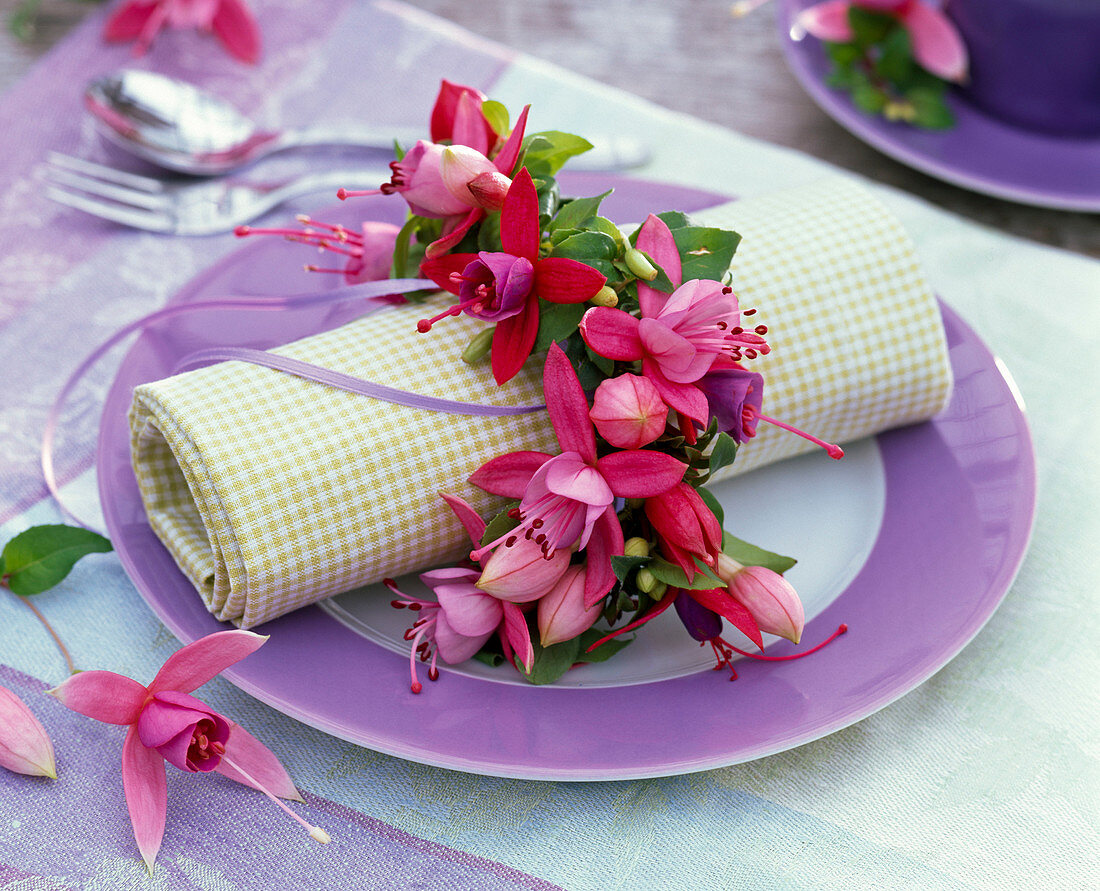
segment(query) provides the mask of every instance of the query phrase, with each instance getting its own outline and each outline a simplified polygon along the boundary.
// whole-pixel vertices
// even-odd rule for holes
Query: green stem
[[[52,638],[64,659],[71,675],[78,672],[68,649],[53,627],[40,610],[32,603],[30,599],[12,592],[12,596],[23,603],[32,613],[43,626]],[[0,585],[6,587],[7,575],[0,579]]]

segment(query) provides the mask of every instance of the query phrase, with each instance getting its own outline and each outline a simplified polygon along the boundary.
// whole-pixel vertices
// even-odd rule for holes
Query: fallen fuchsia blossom
[[[851,6],[895,16],[908,33],[916,61],[927,71],[946,80],[961,82],[966,81],[968,69],[968,57],[965,45],[953,22],[940,9],[919,0],[827,0],[806,9],[797,16],[794,24],[820,40],[844,44],[855,39],[849,21],[848,11]]]
[[[418,330],[425,332],[442,319],[460,312],[497,323],[493,336],[491,362],[494,378],[499,385],[505,383],[517,374],[531,353],[538,331],[540,298],[553,303],[581,303],[596,295],[606,282],[606,277],[592,267],[573,259],[561,257],[539,258],[540,226],[537,190],[529,173],[525,167],[517,174],[508,191],[501,211],[500,232],[503,252],[481,252],[477,254],[452,254],[425,260],[421,265],[421,272],[446,290],[459,295],[461,301],[433,318],[419,321]]]
[[[139,56],[145,53],[163,28],[192,28],[213,33],[232,56],[253,65],[260,56],[260,34],[255,18],[244,0],[123,0],[112,13],[105,25],[104,39],[114,42],[136,41],[133,54]]]
[[[586,549],[585,607],[593,606],[616,584],[610,557],[623,554],[624,538],[614,505],[616,498],[646,498],[663,493],[680,482],[687,466],[668,453],[651,450],[621,450],[599,457],[587,400],[576,374],[563,350],[555,343],[550,347],[544,369],[544,399],[561,451],[557,456],[531,451],[509,453],[490,460],[469,477],[471,483],[492,494],[521,499],[518,511],[520,525],[470,554],[477,561],[499,546],[514,547],[521,537],[535,540],[549,560],[559,548]]]
[[[8,689],[0,686],[0,767],[14,772],[31,776],[43,776],[55,779],[57,775],[54,751],[50,738],[42,725],[22,700]]]
[[[68,708],[102,722],[129,726],[122,749],[122,775],[124,792],[138,848],[150,871],[161,844],[167,813],[165,760],[187,772],[215,772],[261,791],[323,844],[330,840],[326,832],[305,822],[277,799],[303,800],[276,756],[242,728],[188,694],[260,647],[268,638],[248,631],[234,630],[213,633],[181,648],[169,657],[148,686],[110,671],[94,670],[77,673],[49,692]]]

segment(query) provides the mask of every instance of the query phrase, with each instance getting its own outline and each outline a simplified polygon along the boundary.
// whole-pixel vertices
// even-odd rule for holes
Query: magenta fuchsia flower
[[[297,218],[304,228],[259,228],[243,225],[236,228],[234,233],[239,237],[258,235],[271,235],[282,236],[291,241],[315,246],[319,249],[347,258],[344,268],[324,268],[310,264],[305,267],[308,271],[343,275],[346,284],[350,285],[389,278],[397,235],[400,230],[397,225],[369,220],[361,224],[361,232],[357,233],[341,225],[321,222],[301,214]]]
[[[604,381],[597,387],[589,415],[599,433],[608,443],[619,448],[634,449],[640,448],[654,441],[661,436],[665,429],[668,416],[668,408],[663,401],[655,385],[647,378],[631,374],[622,374]]]
[[[116,42],[135,41],[134,55],[144,54],[164,27],[179,28],[192,28],[213,33],[229,53],[242,61],[252,64],[258,60],[260,52],[260,34],[255,18],[244,0],[123,0],[106,21],[104,36],[106,40]]]
[[[539,258],[540,227],[537,192],[529,172],[522,168],[512,182],[501,210],[500,227],[503,252],[482,252],[478,254],[454,254],[427,259],[421,265],[421,272],[446,290],[459,295],[461,301],[435,317],[419,321],[418,330],[425,332],[441,319],[461,312],[498,322],[493,337],[491,360],[494,377],[499,385],[515,376],[528,358],[534,345],[538,330],[540,298],[555,303],[581,303],[596,295],[607,279],[594,268],[573,259],[557,257]]]
[[[18,773],[31,776],[57,777],[55,755],[51,740],[42,725],[22,700],[8,689],[0,686],[0,767]]]
[[[708,566],[715,566],[721,553],[723,531],[717,519],[695,488],[682,481],[666,490],[647,498],[644,507],[645,514],[656,534],[660,550],[666,558],[680,567],[690,581],[698,570],[694,561],[698,559]]]
[[[581,335],[590,348],[601,355],[619,361],[641,361],[644,375],[654,384],[665,404],[704,427],[708,416],[707,400],[696,384],[721,356],[733,360],[770,352],[763,335],[767,331],[763,325],[750,332],[741,328],[738,301],[731,288],[710,280],[693,280],[682,284],[681,261],[672,234],[664,222],[652,214],[639,230],[637,245],[661,267],[676,289],[669,295],[657,290],[641,280],[637,282],[641,319],[617,308],[595,307],[587,311],[580,325]]]
[[[50,692],[66,707],[102,722],[128,726],[122,753],[123,786],[138,848],[150,870],[160,847],[166,821],[167,791],[164,764],[166,760],[185,772],[216,772],[263,792],[321,843],[330,841],[323,829],[309,825],[277,799],[303,800],[277,758],[262,744],[240,727],[188,694],[226,668],[258,649],[268,638],[247,631],[235,630],[214,633],[187,645],[169,657],[148,687],[117,673],[99,670],[76,673]]]
[[[487,96],[472,87],[456,84],[444,79],[430,117],[430,138],[435,143],[450,142],[457,145],[466,145],[486,156],[490,153],[498,137],[492,126],[482,113],[482,105]]]
[[[908,32],[915,60],[928,72],[946,80],[961,82],[967,79],[968,57],[965,45],[955,25],[940,9],[919,0],[828,0],[803,10],[796,18],[794,24],[820,40],[845,44],[855,39],[849,21],[848,10],[853,6],[890,15],[896,18]]]
[[[521,500],[518,510],[519,525],[497,540],[471,553],[471,559],[478,560],[497,546],[514,547],[521,538],[535,541],[549,560],[559,549],[586,548],[585,607],[595,605],[616,583],[609,557],[623,554],[623,533],[613,504],[616,498],[650,498],[666,491],[680,482],[687,467],[665,452],[623,449],[598,458],[595,437],[585,394],[565,353],[555,344],[550,348],[544,368],[543,384],[548,413],[562,452],[557,456],[531,451],[508,453],[490,460],[470,477],[470,482],[490,493]]]

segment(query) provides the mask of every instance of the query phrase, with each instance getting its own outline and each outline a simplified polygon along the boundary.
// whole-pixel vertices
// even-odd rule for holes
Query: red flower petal
[[[658,217],[651,214],[640,228],[636,242],[637,249],[644,251],[666,274],[675,288],[682,284],[682,269],[680,255],[673,236],[667,225]],[[656,315],[670,296],[651,287],[644,280],[639,280],[637,284],[638,288],[639,303],[643,316],[652,318]]]
[[[514,168],[518,160],[524,136],[530,105],[524,107],[507,141],[493,160],[495,165],[499,171],[507,176],[511,176]]]
[[[548,454],[534,451],[518,451],[495,457],[484,464],[469,478],[469,482],[488,493],[516,499],[522,498],[527,486],[535,472],[553,456]]]
[[[154,4],[146,4],[140,3],[135,0],[130,0],[121,4],[112,14],[105,25],[104,38],[109,41],[126,41],[135,39],[140,36],[147,22],[156,8]]]
[[[586,561],[587,569],[585,581],[584,602],[586,609],[590,608],[600,601],[614,586],[616,579],[611,563],[610,556],[623,554],[625,545],[621,526],[613,507],[609,507],[595,522],[586,550]]]
[[[528,299],[526,307],[518,314],[497,322],[492,344],[491,363],[494,378],[498,385],[504,384],[518,373],[529,356],[536,340],[539,322],[537,298],[532,294]]]
[[[463,272],[467,265],[478,258],[477,253],[461,253],[457,254],[446,254],[430,259],[425,259],[420,265],[420,270],[423,275],[433,281],[441,288],[453,294],[458,294],[460,285],[450,279],[451,274]]]
[[[686,384],[673,382],[663,375],[656,362],[647,357],[643,361],[643,373],[656,387],[663,401],[673,409],[701,423],[705,423],[709,412],[709,408],[705,394],[693,383]]]
[[[611,453],[598,460],[595,465],[616,496],[624,498],[646,498],[661,494],[682,480],[687,466],[667,453],[649,450],[625,450]]]
[[[261,44],[259,29],[251,11],[242,0],[221,0],[212,20],[212,29],[222,44],[231,55],[249,64],[255,64],[259,57]]]
[[[731,597],[727,589],[710,589],[706,590],[691,590],[685,591],[689,596],[705,607],[716,613],[729,621],[753,641],[759,648],[763,649],[763,643],[760,630],[752,616],[747,609]]]
[[[470,504],[458,496],[440,492],[440,496],[451,508],[471,539],[475,547],[479,547],[487,524]]]
[[[571,363],[560,346],[555,343],[551,345],[544,368],[543,386],[547,409],[561,448],[562,452],[576,451],[587,464],[596,461],[595,438],[586,397]]]
[[[606,283],[606,277],[591,266],[570,258],[558,258],[539,259],[534,265],[535,282],[534,291],[540,298],[556,303],[581,303],[593,297]]]
[[[445,234],[427,247],[425,256],[429,259],[434,259],[443,255],[460,242],[472,226],[481,220],[485,212],[479,208],[473,208],[462,220],[449,229],[445,228]]]
[[[524,168],[515,177],[505,197],[500,219],[501,241],[504,252],[535,262],[538,256],[540,230],[537,192],[529,172]]]
[[[593,307],[586,312],[579,326],[582,337],[588,346],[597,353],[607,358],[622,361],[635,361],[643,358],[643,351],[638,331],[639,327],[639,320],[630,314],[618,309],[603,307]]]

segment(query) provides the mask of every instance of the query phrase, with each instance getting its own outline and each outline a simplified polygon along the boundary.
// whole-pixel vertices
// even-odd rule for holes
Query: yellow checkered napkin
[[[459,557],[469,545],[460,526],[437,495],[441,491],[460,493],[486,516],[500,503],[466,483],[467,476],[489,457],[517,449],[557,450],[545,413],[498,418],[444,414],[384,403],[263,367],[228,362],[136,388],[131,414],[133,461],[150,523],[216,617],[249,627],[345,590]],[[905,235],[873,198],[844,180],[726,205],[695,215],[698,223],[736,229],[744,236],[731,271],[743,307],[758,307],[756,319],[768,325],[772,354],[751,364],[765,375],[765,412],[839,443],[933,415],[946,404],[952,379],[938,309]],[[391,387],[446,399],[503,405],[541,403],[541,368],[537,359],[505,387],[496,387],[487,366],[472,368],[460,360],[461,351],[483,323],[464,317],[448,319],[424,336],[415,332],[416,319],[431,313],[422,306],[386,309],[338,329],[296,342],[274,351]],[[807,450],[805,441],[761,423],[758,436],[742,449],[730,473],[739,473]]]

